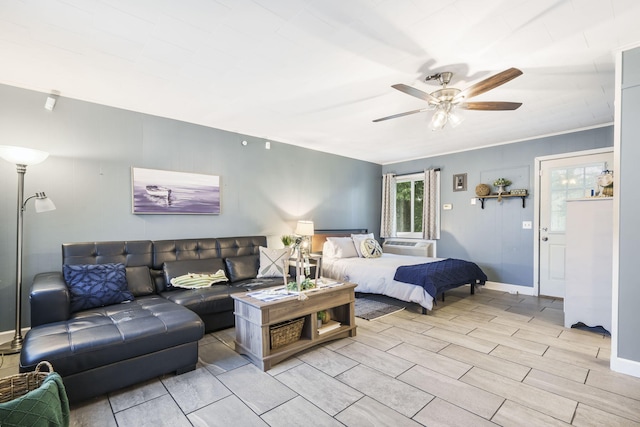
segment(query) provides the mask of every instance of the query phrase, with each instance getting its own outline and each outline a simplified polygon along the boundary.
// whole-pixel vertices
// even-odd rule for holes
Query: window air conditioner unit
[[[402,255],[420,256],[431,257],[436,257],[436,242],[432,240],[409,239],[393,238],[387,238],[383,244],[383,252]]]

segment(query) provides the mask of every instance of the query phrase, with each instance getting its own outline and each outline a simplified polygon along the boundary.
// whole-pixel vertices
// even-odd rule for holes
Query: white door
[[[590,196],[592,189],[597,191],[596,177],[613,164],[613,152],[602,153],[549,160],[545,160],[540,163],[540,196],[539,289],[540,295],[564,298],[565,292],[565,237],[566,215],[566,200]]]

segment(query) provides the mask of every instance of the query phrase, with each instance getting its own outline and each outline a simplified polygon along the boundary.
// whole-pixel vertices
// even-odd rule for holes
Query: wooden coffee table
[[[355,284],[345,283],[339,285],[305,292],[308,298],[300,301],[296,295],[275,301],[265,302],[247,295],[248,293],[233,294],[235,310],[235,348],[238,353],[247,355],[255,365],[265,371],[275,364],[301,351],[323,342],[340,338],[356,336],[354,308],[355,298],[354,292]],[[300,339],[272,350],[271,341],[271,328],[275,325],[291,319],[305,318]],[[333,321],[339,322],[340,326],[328,331],[318,329],[317,313],[327,309]]]

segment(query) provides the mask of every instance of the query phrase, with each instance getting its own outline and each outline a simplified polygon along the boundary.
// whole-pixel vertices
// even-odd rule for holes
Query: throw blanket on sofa
[[[466,284],[474,284],[478,282],[483,286],[487,279],[486,274],[474,263],[462,260],[449,258],[440,261],[415,265],[398,267],[394,276],[394,280],[421,286],[434,298],[447,290]]]

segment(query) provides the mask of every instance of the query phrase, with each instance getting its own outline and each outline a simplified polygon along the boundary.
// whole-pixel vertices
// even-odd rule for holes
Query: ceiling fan
[[[515,68],[511,68],[479,82],[463,90],[447,87],[454,73],[447,71],[427,76],[425,81],[437,80],[443,87],[431,93],[427,93],[420,90],[404,84],[396,84],[391,86],[395,89],[428,102],[428,107],[397,114],[373,120],[374,123],[413,114],[436,109],[430,124],[431,130],[441,130],[448,122],[453,128],[461,123],[463,119],[456,111],[460,109],[492,111],[503,110],[514,110],[520,107],[523,103],[509,102],[490,102],[486,101],[474,102],[466,102],[467,99],[474,97],[497,87],[523,74],[521,70]]]

